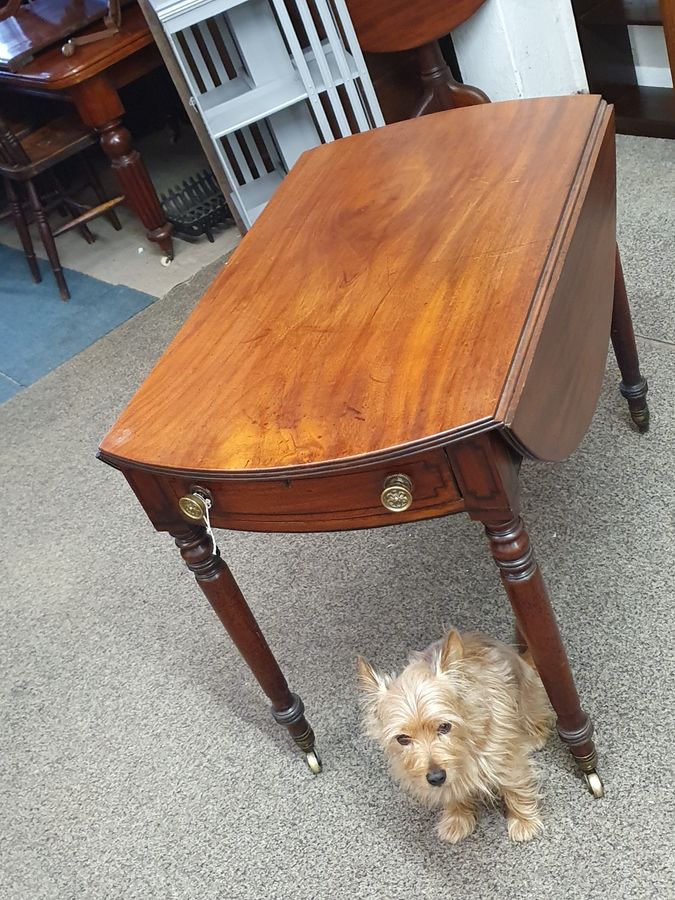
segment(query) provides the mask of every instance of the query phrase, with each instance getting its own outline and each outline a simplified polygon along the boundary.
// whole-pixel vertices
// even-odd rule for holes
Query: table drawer
[[[255,531],[314,531],[355,529],[424,519],[459,511],[464,507],[444,450],[438,449],[383,463],[326,475],[259,480],[236,478],[224,480],[167,477],[161,480],[172,495],[171,502],[178,514],[178,499],[200,487],[212,500],[210,515],[214,527]],[[407,509],[392,511],[383,505],[382,494],[386,480],[394,476],[406,476],[411,486],[412,502]],[[391,486],[387,500],[391,505],[404,505],[406,483],[404,479],[398,489],[396,484]]]

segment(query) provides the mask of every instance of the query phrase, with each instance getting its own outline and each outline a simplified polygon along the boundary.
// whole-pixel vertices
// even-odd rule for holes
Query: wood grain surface
[[[564,460],[576,449],[589,426],[595,410],[605,370],[610,336],[616,253],[615,194],[615,143],[610,110],[608,110],[601,144],[595,146],[568,229],[571,237],[565,251],[557,256],[558,269],[552,275],[553,290],[536,312],[537,322],[532,322],[531,361],[523,351],[523,372],[513,392],[504,392],[504,407],[496,414],[505,421],[515,439],[530,455],[549,460]],[[515,378],[517,369],[515,365],[511,375]]]
[[[212,499],[210,518],[214,527],[259,532],[302,532],[367,528],[437,517],[462,511],[465,507],[444,450],[437,449],[407,456],[404,460],[391,464],[381,463],[333,475],[322,474],[311,477],[244,480],[200,478],[196,484],[191,477],[163,476],[157,477],[145,472],[125,470],[127,479],[149,514],[156,528],[169,530],[175,522],[179,498],[196,490]],[[393,473],[408,475],[413,485],[413,505],[406,513],[388,511],[383,505],[380,498],[385,478]]]
[[[42,89],[52,91],[62,91],[89,79],[99,72],[111,69],[116,62],[123,60],[145,47],[153,43],[152,35],[140,9],[134,5],[124,9],[122,25],[119,33],[96,42],[78,47],[72,57],[65,57],[61,51],[62,41],[39,53],[35,58],[14,72],[0,70],[0,86],[29,89]],[[102,23],[98,22],[81,32],[86,33],[102,30]]]
[[[496,414],[524,389],[541,330],[569,250],[592,169],[611,122],[606,104],[596,96],[578,96],[510,102],[460,109],[390,126],[320,147],[303,155],[100,447],[104,460],[159,471],[248,478],[328,472],[438,446],[508,423]],[[613,229],[613,204],[603,207],[604,199],[593,207],[595,225],[606,222],[605,235]],[[561,398],[554,393],[538,421],[542,430],[557,413]]]
[[[347,5],[362,49],[371,52],[386,52],[412,49],[442,37],[464,22],[483,4],[486,0],[418,0],[412,4],[409,0],[347,0]]]
[[[83,0],[67,2],[63,0],[33,0],[29,5],[23,5],[9,17],[0,19],[0,68],[15,70],[35,54],[46,47],[60,43],[66,38],[91,23],[99,21],[99,28],[103,28],[103,19],[107,12],[107,0]],[[7,11],[2,9],[3,14]]]

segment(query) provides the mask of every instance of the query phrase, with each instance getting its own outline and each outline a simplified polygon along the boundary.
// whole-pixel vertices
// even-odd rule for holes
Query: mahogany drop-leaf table
[[[600,391],[611,334],[622,378],[621,388],[639,431],[647,428],[646,380],[642,379],[615,239],[615,165],[612,109],[597,96],[575,96],[474,106],[407,121],[319,147],[302,156],[100,446],[100,458],[122,471],[157,531],[169,531],[197,581],[272,704],[273,718],[288,729],[315,772],[320,769],[314,734],[216,544],[210,527],[265,532],[313,532],[385,526],[463,512],[482,523],[515,615],[519,636],[529,647],[557,715],[558,730],[596,796],[602,795],[590,720],[581,705],[547,593],[519,512],[519,469],[522,458],[561,461],[575,450],[591,421]]]

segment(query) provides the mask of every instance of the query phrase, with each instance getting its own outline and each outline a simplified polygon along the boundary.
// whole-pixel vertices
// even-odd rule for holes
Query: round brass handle
[[[178,502],[179,508],[183,516],[191,522],[202,522],[204,519],[208,510],[205,498],[200,494],[196,493],[192,493],[180,498]]]
[[[383,506],[391,512],[401,512],[405,511],[412,505],[413,499],[413,484],[411,480],[408,476],[401,474],[396,474],[387,477],[384,482],[384,486],[380,498]]]

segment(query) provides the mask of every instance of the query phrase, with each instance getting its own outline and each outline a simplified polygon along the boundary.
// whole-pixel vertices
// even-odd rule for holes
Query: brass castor
[[[595,799],[599,799],[604,797],[604,787],[601,779],[595,770],[584,773],[585,777],[588,786]]]
[[[306,754],[306,760],[309,768],[313,774],[318,775],[322,770],[322,765],[321,760],[318,754],[314,749]]]
[[[628,386],[622,381],[620,385],[620,393],[627,400],[630,414],[633,422],[639,433],[645,433],[649,431],[650,419],[650,413],[646,398],[648,388],[647,379],[641,378],[637,384]]]

